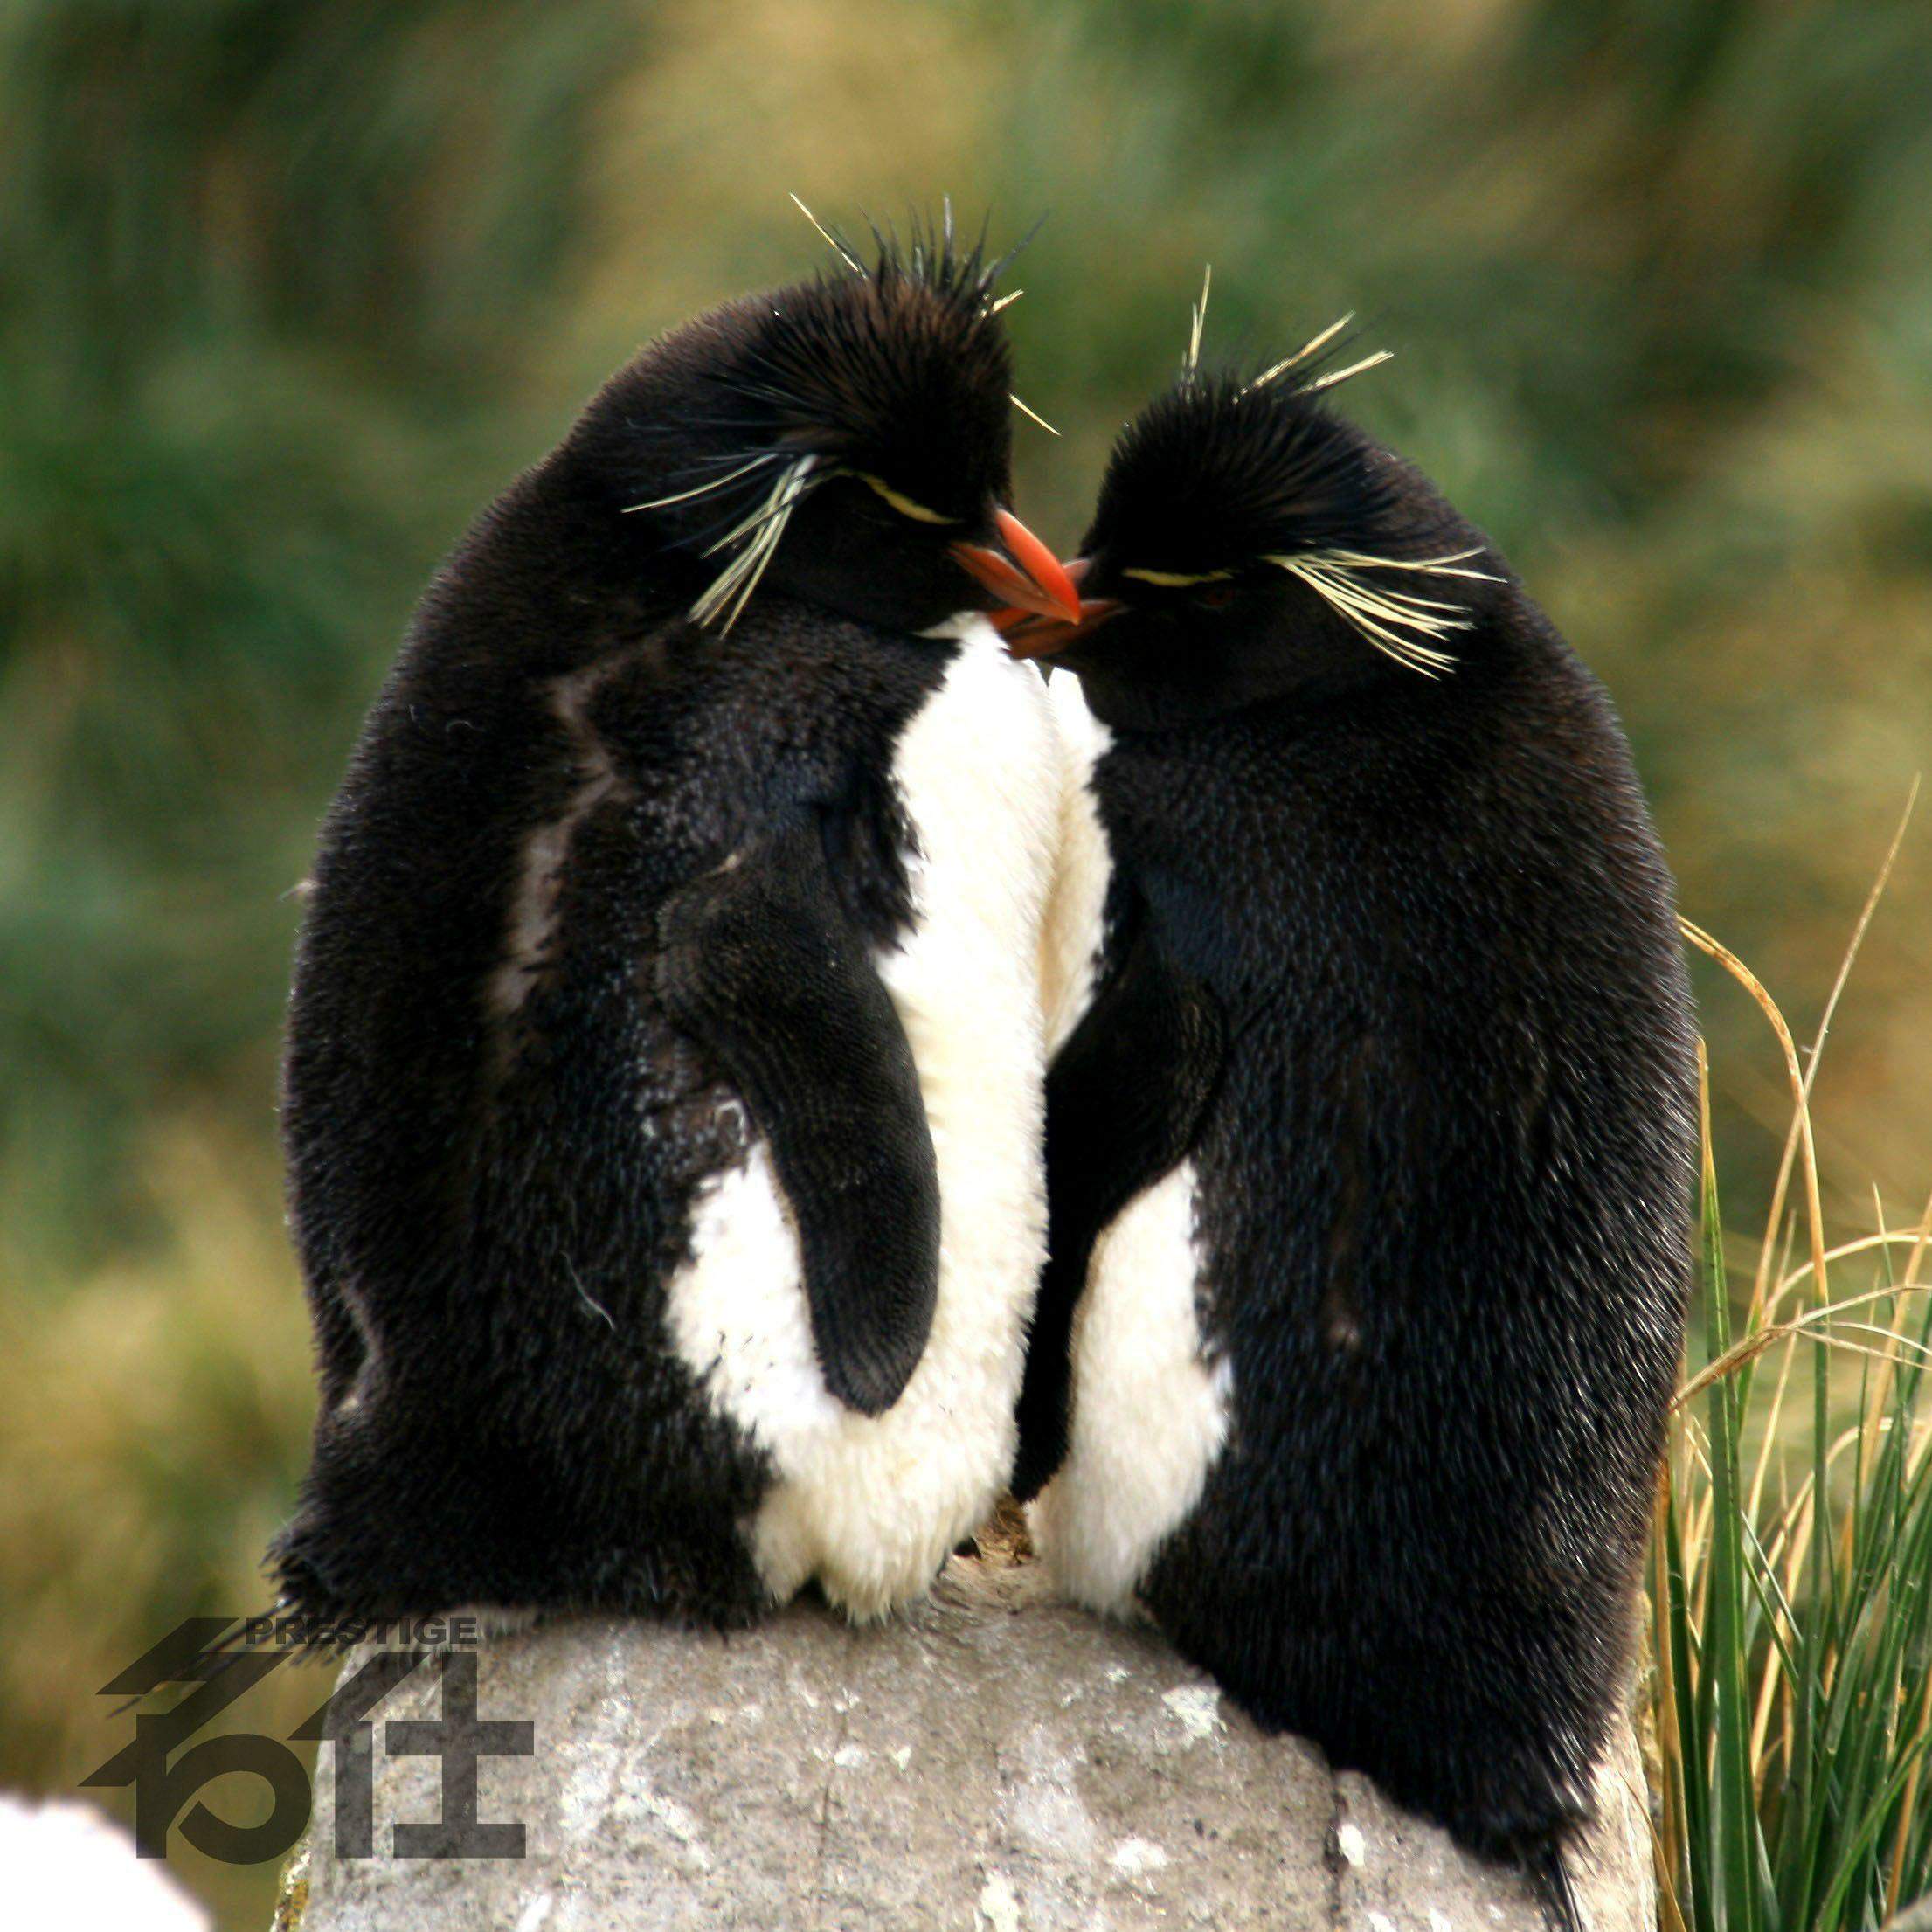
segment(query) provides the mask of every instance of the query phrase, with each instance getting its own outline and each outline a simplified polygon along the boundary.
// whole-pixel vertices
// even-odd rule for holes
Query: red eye
[[[1197,601],[1203,606],[1214,609],[1225,608],[1234,602],[1236,592],[1232,585],[1224,583],[1208,585],[1200,592]]]

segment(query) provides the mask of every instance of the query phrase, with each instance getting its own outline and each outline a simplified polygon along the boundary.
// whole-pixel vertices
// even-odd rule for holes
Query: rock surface
[[[328,1757],[319,1768],[311,1851],[292,1870],[279,1922],[310,1932],[668,1932],[728,1927],[758,1932],[1138,1932],[1144,1928],[1306,1928],[1352,1932],[1541,1932],[1542,1916],[1519,1877],[1478,1863],[1298,1740],[1264,1736],[1152,1633],[1108,1625],[1045,1598],[1032,1570],[955,1559],[931,1600],[893,1624],[857,1631],[804,1604],[729,1642],[638,1624],[583,1619],[485,1641],[478,1679],[481,1718],[535,1721],[534,1755],[481,1761],[479,1816],[526,1825],[522,1859],[395,1859],[391,1825],[440,1817],[442,1769],[435,1758],[390,1755],[382,1721],[438,1716],[441,1686],[426,1669],[400,1686],[377,1712],[373,1858],[338,1859]],[[1598,1784],[1602,1823],[1574,1865],[1578,1893],[1595,1932],[1651,1932],[1655,1911],[1640,1769],[1627,1731]]]

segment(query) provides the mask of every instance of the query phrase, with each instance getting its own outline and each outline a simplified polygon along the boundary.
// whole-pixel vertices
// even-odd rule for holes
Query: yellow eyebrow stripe
[[[895,510],[909,518],[931,524],[942,525],[957,523],[959,519],[945,516],[922,505],[897,491],[875,474],[854,471],[853,474],[872,489]]]
[[[1122,569],[1118,574],[1123,577],[1137,579],[1158,587],[1188,587],[1208,582],[1231,579],[1236,573],[1229,569],[1195,574],[1175,573],[1137,567]]]

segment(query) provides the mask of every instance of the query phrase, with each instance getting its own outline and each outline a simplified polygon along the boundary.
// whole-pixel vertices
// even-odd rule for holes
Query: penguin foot
[[[1527,1825],[1517,1819],[1501,1827],[1492,1822],[1472,1826],[1465,1821],[1444,1819],[1453,1836],[1476,1854],[1519,1869],[1528,1878],[1550,1932],[1589,1932],[1568,1866],[1567,1852],[1588,1818],[1567,1812],[1555,1821]]]
[[[1520,1860],[1537,1893],[1551,1932],[1586,1932],[1586,1926],[1568,1867],[1564,1846],[1569,1833],[1566,1832],[1524,1852]]]

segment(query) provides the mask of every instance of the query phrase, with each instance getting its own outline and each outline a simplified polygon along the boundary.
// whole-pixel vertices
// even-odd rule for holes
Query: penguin
[[[1077,560],[1083,621],[1018,625],[1012,648],[1048,661],[1077,767],[1070,867],[1049,930],[1062,995],[1049,1024],[1049,1250],[1024,1380],[1014,1488],[1060,1589],[1101,1612],[1145,1614],[1263,1726],[1302,1734],[1480,1853],[1527,1869],[1557,1922],[1575,1922],[1562,1852],[1591,1809],[1592,1780],[1631,1664],[1635,1594],[1686,1316],[1696,1130],[1694,1026],[1668,871],[1612,703],[1495,550],[1418,472],[1332,410],[1331,389],[1381,357],[1337,368],[1333,330],[1250,381],[1199,370],[1199,314],[1181,379],[1123,431]]]
[[[545,1610],[601,1608],[728,1628],[814,1584],[854,1620],[875,1617],[919,1592],[1003,1485],[1044,1224],[1039,936],[1057,835],[1058,758],[1041,674],[1005,653],[987,610],[1078,613],[1073,585],[1009,508],[1009,357],[986,250],[956,242],[948,221],[797,285],[725,303],[649,345],[595,396],[563,441],[487,508],[427,592],[322,827],[293,980],[281,1100],[291,1222],[314,1318],[321,1392],[310,1472],[269,1560],[287,1612],[312,1627],[474,1607],[511,1622]]]

